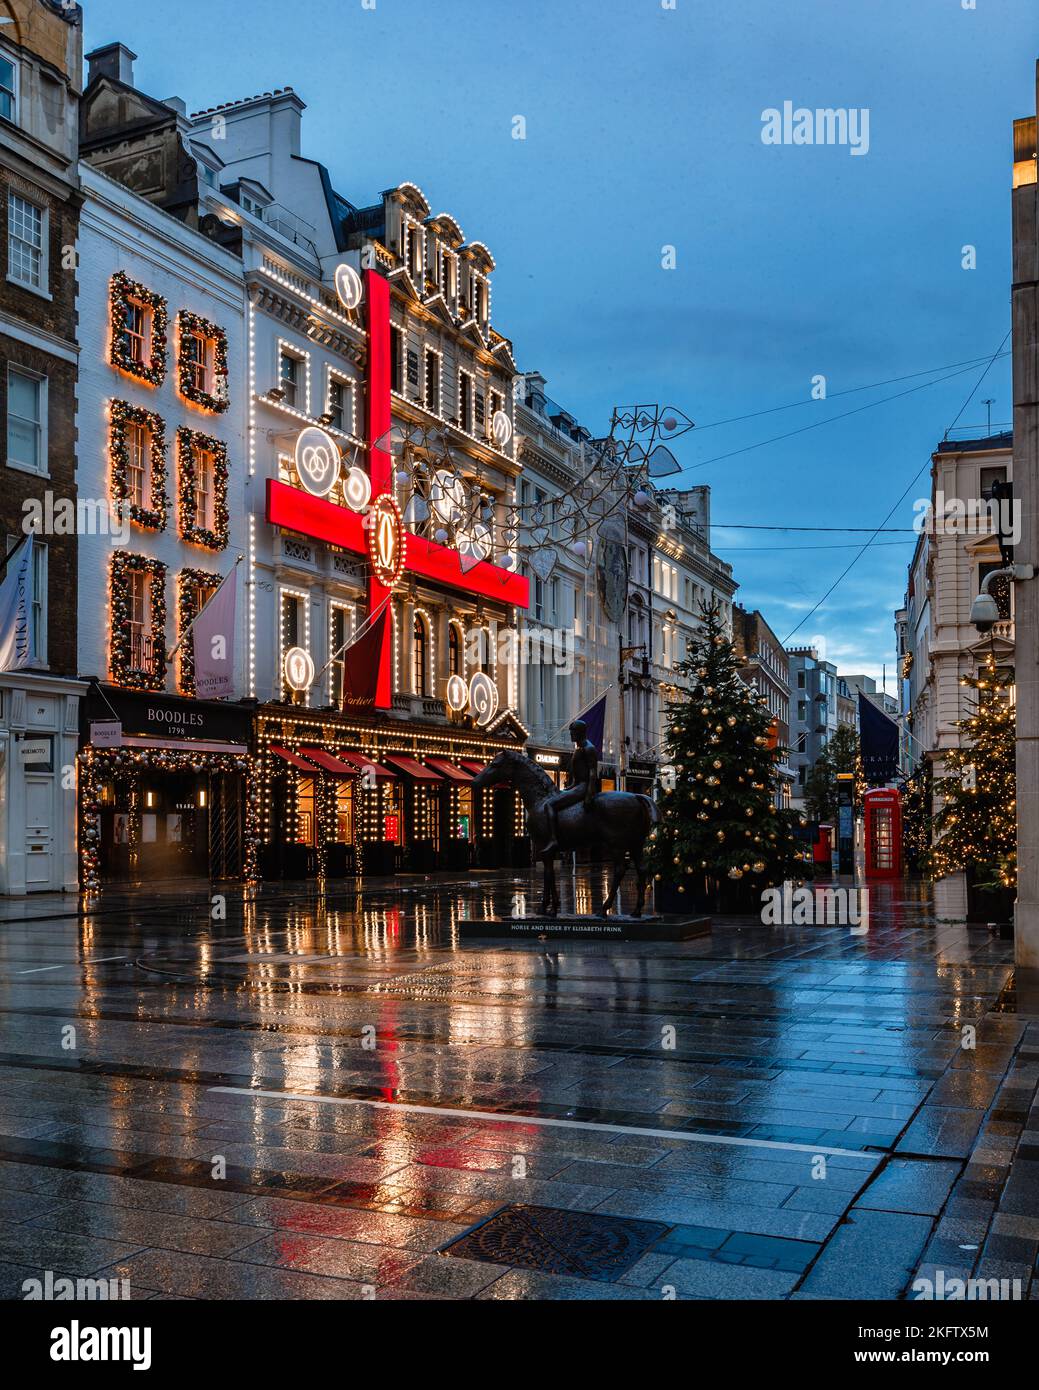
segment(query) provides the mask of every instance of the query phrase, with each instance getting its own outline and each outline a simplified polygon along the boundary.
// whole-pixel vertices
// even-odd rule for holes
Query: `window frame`
[[[39,203],[22,191],[8,186],[7,232],[7,265],[6,278],[9,283],[47,300],[52,299],[49,289],[50,265],[49,251],[50,237],[50,207],[45,203]],[[38,266],[39,284],[34,284],[13,273],[11,263],[12,243],[17,239],[20,243],[33,249],[30,243],[20,236],[16,238],[12,228],[13,210],[12,204],[16,198],[37,212],[40,218],[40,245],[38,249],[39,262]]]
[[[11,69],[11,88],[7,89],[0,84],[0,93],[10,90],[11,96],[11,111],[9,115],[5,115],[0,111],[0,120],[4,120],[15,126],[19,125],[20,113],[20,86],[21,66],[18,60],[5,48],[0,48],[0,60],[7,64]]]
[[[6,467],[38,477],[49,478],[48,431],[48,377],[18,363],[9,361],[7,365],[5,411],[5,461]],[[12,411],[11,406],[11,381],[13,376],[19,376],[34,383],[37,389],[38,418],[31,422],[36,432],[37,458],[35,466],[12,458],[10,448]],[[16,416],[20,420],[28,418]]]

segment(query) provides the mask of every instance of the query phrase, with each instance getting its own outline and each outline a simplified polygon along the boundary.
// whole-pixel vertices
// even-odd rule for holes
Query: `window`
[[[45,210],[10,190],[8,198],[8,278],[37,290],[46,291],[46,254],[45,239],[47,220]]]
[[[194,457],[193,496],[192,523],[195,528],[208,531],[214,530],[213,488],[215,469],[215,461],[212,451],[196,444],[193,448]]]
[[[152,386],[160,386],[165,379],[168,312],[166,301],[143,284],[131,280],[120,270],[113,275],[110,284],[110,326],[109,359],[112,366]]]
[[[334,605],[331,609],[330,622],[330,699],[334,708],[341,708],[344,694],[345,664],[345,648],[348,637],[348,611],[344,608]]]
[[[472,432],[472,397],[473,381],[471,376],[464,372],[459,372],[459,388],[458,419],[461,429],[468,433]]]
[[[132,506],[143,509],[151,505],[150,465],[152,442],[151,431],[144,425],[130,420],[126,425],[127,473],[127,496]]]
[[[0,117],[13,122],[16,118],[17,92],[17,71],[15,65],[5,58],[0,57]]]
[[[207,393],[211,391],[213,352],[213,345],[211,341],[198,332],[193,332],[188,337],[186,345],[186,362],[188,379],[194,390],[199,393]]]
[[[456,626],[453,622],[448,625],[448,675],[462,675],[461,656],[461,642],[459,632]]]
[[[797,686],[800,690],[805,688],[805,674],[804,670],[799,670],[797,673]]]
[[[441,266],[441,277],[440,284],[441,292],[445,300],[450,304],[455,291],[455,265],[453,256],[445,250],[442,255]]]
[[[130,640],[130,660],[134,669],[147,669],[151,661],[150,600],[151,577],[143,571],[131,571],[128,576],[127,595],[127,623]]]
[[[47,650],[46,622],[47,618],[47,546],[35,534],[33,544],[30,604],[32,618],[29,660],[35,663],[46,664]],[[8,535],[5,540],[8,557],[21,542],[24,537]]]
[[[400,394],[403,389],[403,336],[400,328],[395,325],[391,325],[390,332],[390,353],[391,389]]]
[[[416,614],[414,622],[413,637],[413,673],[414,693],[418,695],[424,695],[428,693],[427,686],[428,664],[428,634],[425,620],[420,615]]]
[[[436,351],[427,348],[425,355],[425,393],[424,398],[426,408],[435,414],[439,414],[441,406],[440,397],[440,358]]]
[[[1007,578],[1003,576],[994,580],[990,586],[989,592],[996,601],[1000,620],[1009,620],[1012,616],[1011,586]],[[980,592],[981,584],[988,574],[1003,568],[1001,561],[979,564],[976,592]]]
[[[474,418],[476,433],[484,428],[485,422],[485,397],[483,391],[477,390],[474,397]]]
[[[301,364],[299,359],[291,354],[283,351],[280,355],[279,384],[283,392],[283,401],[287,405],[298,409]]]
[[[14,466],[41,474],[46,474],[45,421],[46,383],[44,378],[9,367],[7,385],[7,466]]]
[[[150,311],[147,306],[137,301],[132,300],[128,302],[124,324],[122,347],[124,355],[130,362],[145,366],[150,363]]]
[[[802,700],[798,701],[797,710],[797,715],[798,721],[802,722],[806,721],[807,701]]]
[[[327,413],[330,417],[330,424],[335,428],[345,433],[352,432],[353,420],[351,389],[348,384],[334,377],[330,377],[329,384]]]

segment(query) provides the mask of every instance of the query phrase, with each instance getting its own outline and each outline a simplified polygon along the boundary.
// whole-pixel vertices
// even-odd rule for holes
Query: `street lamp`
[[[981,590],[972,603],[969,621],[982,633],[989,632],[1000,617],[996,599],[991,594],[990,587],[993,580],[1003,578],[1013,581],[1029,580],[1035,578],[1035,567],[1029,564],[1010,564],[988,573],[982,581]]]

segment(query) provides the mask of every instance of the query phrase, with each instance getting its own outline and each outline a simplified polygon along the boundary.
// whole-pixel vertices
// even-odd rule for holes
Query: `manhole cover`
[[[441,1254],[606,1282],[615,1281],[633,1265],[650,1246],[664,1237],[670,1227],[662,1223],[517,1203],[504,1208],[442,1249]]]

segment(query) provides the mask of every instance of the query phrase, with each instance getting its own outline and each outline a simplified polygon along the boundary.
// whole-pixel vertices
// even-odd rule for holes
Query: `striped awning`
[[[398,773],[374,761],[365,755],[350,751],[342,750],[338,756],[364,773],[370,768],[377,780],[398,780]]]
[[[319,748],[304,746],[299,750],[305,757],[325,771],[341,778],[356,778],[359,774],[359,770],[356,766],[349,764]]]
[[[442,758],[434,757],[429,757],[426,764],[438,772],[445,778],[450,781],[469,784],[473,779],[473,774],[462,767]]]
[[[313,776],[316,770],[313,764],[287,749],[281,746],[271,745],[270,751],[289,765],[301,770],[309,776]]]
[[[385,762],[414,780],[435,783],[443,782],[443,777],[438,771],[404,755],[388,754],[385,758]]]

